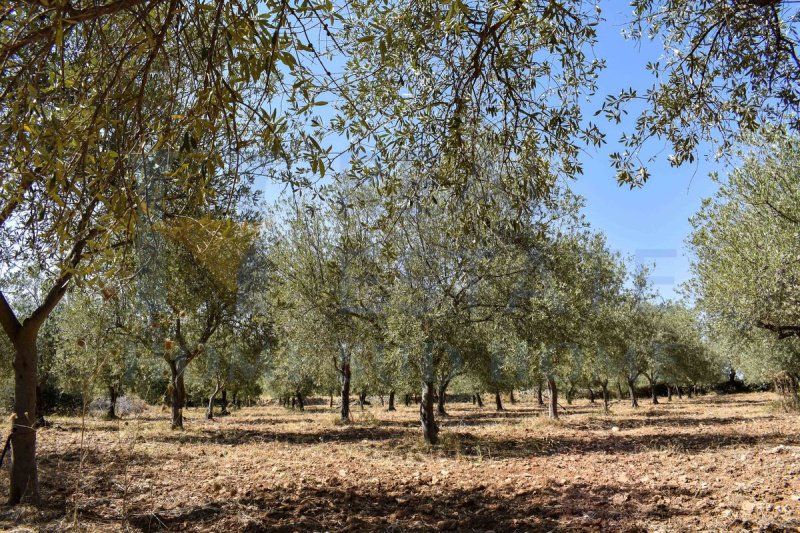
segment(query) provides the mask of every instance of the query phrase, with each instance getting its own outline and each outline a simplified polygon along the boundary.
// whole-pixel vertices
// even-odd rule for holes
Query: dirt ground
[[[60,531],[71,528],[93,531],[365,531],[446,530],[469,531],[800,531],[800,415],[780,412],[771,393],[681,399],[633,409],[615,402],[610,416],[603,416],[600,407],[584,401],[568,407],[560,422],[550,422],[529,395],[500,412],[467,404],[449,404],[449,416],[441,420],[442,444],[434,448],[423,445],[414,407],[398,406],[398,412],[388,413],[379,404],[362,411],[355,407],[353,425],[338,425],[334,411],[320,405],[298,412],[275,406],[244,408],[214,421],[205,420],[201,409],[189,409],[186,431],[170,432],[166,413],[154,408],[142,415],[117,422],[87,419],[84,427],[79,418],[53,418],[53,427],[39,430],[41,506],[0,507],[0,527]],[[7,492],[7,464],[0,475],[1,492]]]

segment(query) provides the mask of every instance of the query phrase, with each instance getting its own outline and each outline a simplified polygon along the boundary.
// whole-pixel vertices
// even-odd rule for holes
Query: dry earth
[[[433,449],[422,444],[413,406],[389,414],[377,405],[362,412],[356,407],[352,426],[337,425],[335,413],[323,406],[311,406],[304,413],[273,406],[237,410],[232,416],[206,422],[200,409],[190,409],[185,432],[170,432],[165,413],[154,409],[136,418],[113,423],[88,418],[84,426],[79,418],[55,418],[53,427],[39,431],[42,505],[0,509],[0,527],[60,531],[72,528],[93,531],[367,531],[371,530],[546,531],[799,531],[800,523],[800,417],[777,410],[770,393],[706,397],[632,409],[620,403],[612,406],[612,416],[603,416],[599,408],[584,402],[568,407],[561,423],[550,423],[529,397],[501,412],[465,404],[450,404],[450,415],[441,422],[443,443]],[[0,487],[6,492],[7,465],[3,467]]]

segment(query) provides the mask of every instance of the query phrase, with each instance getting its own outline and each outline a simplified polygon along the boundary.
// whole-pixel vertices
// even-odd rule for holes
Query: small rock
[[[743,503],[742,501],[740,508],[743,513],[750,514],[755,510],[755,503],[750,501],[744,501]]]
[[[611,429],[612,432],[619,432],[620,430],[621,429],[617,426],[613,426]]]

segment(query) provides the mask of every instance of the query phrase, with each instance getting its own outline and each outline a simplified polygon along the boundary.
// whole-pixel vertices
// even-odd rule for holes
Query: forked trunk
[[[430,444],[438,444],[438,427],[435,421],[434,414],[434,386],[433,382],[423,382],[422,387],[422,396],[420,404],[420,420],[425,441]]]
[[[395,392],[396,391],[392,390],[389,392],[388,407],[387,411],[396,411],[395,402]]]
[[[558,392],[557,385],[554,378],[548,378],[547,380],[549,396],[548,409],[548,414],[551,419],[559,419],[558,406]]]

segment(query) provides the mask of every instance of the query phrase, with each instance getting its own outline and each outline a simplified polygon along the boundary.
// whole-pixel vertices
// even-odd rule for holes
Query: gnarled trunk
[[[638,401],[636,396],[635,385],[635,379],[628,379],[628,383],[629,391],[630,395],[631,407],[638,408]]]
[[[301,391],[297,390],[299,391],[296,391],[295,395],[299,409],[304,412],[304,402],[303,397]]]
[[[437,395],[437,414],[441,416],[448,416],[445,409],[446,395],[446,390],[449,384],[449,380],[446,380],[439,384]]]
[[[389,393],[388,407],[387,411],[396,411],[395,402],[395,391],[392,389]]]
[[[548,410],[548,414],[551,419],[559,419],[558,408],[558,391],[556,382],[554,378],[548,377],[547,382],[549,395]]]
[[[206,418],[212,421],[214,417],[213,414],[213,404],[215,399],[217,395],[220,391],[222,387],[218,385],[213,392],[209,398],[208,406],[207,409]]]
[[[420,404],[420,421],[422,428],[425,441],[431,444],[438,444],[438,427],[435,421],[434,414],[434,386],[433,382],[422,382],[422,396]]]

